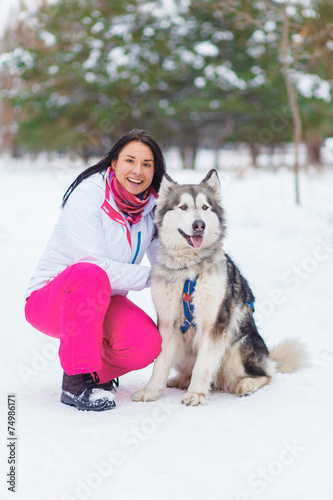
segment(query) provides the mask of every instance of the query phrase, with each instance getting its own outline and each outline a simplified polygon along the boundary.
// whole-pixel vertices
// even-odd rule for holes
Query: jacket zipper
[[[132,264],[134,263],[139,253],[141,242],[141,231],[139,231],[138,234],[138,238],[136,251],[133,259],[131,263]]]

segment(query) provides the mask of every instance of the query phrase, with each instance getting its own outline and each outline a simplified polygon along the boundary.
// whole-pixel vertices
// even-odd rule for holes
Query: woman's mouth
[[[127,181],[131,182],[130,183],[138,186],[142,184],[143,182],[143,180],[140,180],[131,178],[127,178]]]

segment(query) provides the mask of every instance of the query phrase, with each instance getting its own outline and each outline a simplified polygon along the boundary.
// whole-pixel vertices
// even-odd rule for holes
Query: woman
[[[144,130],[134,130],[121,137],[104,159],[80,174],[67,190],[63,198],[61,214],[45,251],[29,284],[25,312],[27,321],[38,330],[50,336],[60,339],[59,357],[64,372],[63,377],[61,402],[83,410],[103,411],[115,407],[114,397],[110,393],[116,378],[132,370],[140,369],[151,363],[161,351],[161,337],[153,321],[126,297],[128,291],[145,289],[149,284],[150,268],[139,265],[146,251],[151,263],[155,260],[157,241],[154,237],[153,211],[165,166],[163,155],[155,140]]]

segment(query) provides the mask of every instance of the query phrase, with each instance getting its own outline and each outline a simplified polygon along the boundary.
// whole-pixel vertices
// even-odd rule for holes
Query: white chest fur
[[[186,279],[194,280],[197,277],[197,281],[192,298],[194,309],[193,314],[198,333],[215,323],[226,289],[226,274],[224,269],[225,263],[222,261],[212,268],[205,269],[206,265],[202,265],[198,277],[196,275],[197,269],[192,269],[171,271],[159,266],[154,269],[151,282],[151,292],[160,323],[167,324],[175,330],[180,328],[185,319],[183,303],[183,287]]]

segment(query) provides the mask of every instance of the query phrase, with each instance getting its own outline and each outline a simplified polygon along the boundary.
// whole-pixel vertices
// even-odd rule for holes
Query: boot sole
[[[110,410],[116,407],[116,405],[115,401],[106,400],[104,405],[94,407],[90,407],[90,408],[83,405],[81,405],[79,401],[75,402],[67,395],[65,394],[61,394],[61,396],[60,401],[64,404],[75,407],[79,410],[82,411],[103,411]]]

